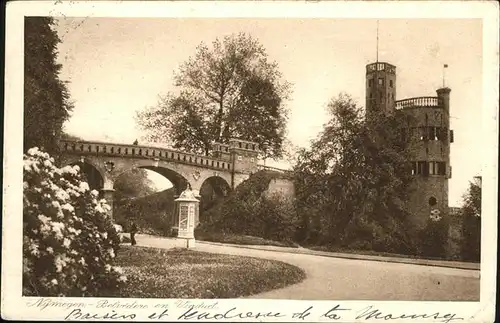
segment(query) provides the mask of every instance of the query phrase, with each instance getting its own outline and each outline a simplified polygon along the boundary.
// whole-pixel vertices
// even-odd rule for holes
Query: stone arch
[[[174,187],[177,195],[179,194],[187,188],[189,182],[184,175],[177,171],[162,165],[161,166],[157,166],[145,164],[135,164],[125,168],[120,169],[120,171],[116,173],[114,177],[116,182],[119,177],[128,172],[134,169],[144,169],[153,171],[161,175],[170,181]]]
[[[87,159],[74,157],[74,158],[67,159],[63,162],[63,166],[70,165],[72,166],[77,165],[80,167],[80,171],[83,176],[82,176],[88,183],[90,188],[100,191],[102,189],[106,186],[105,183],[109,182],[109,178],[107,178],[106,173],[99,165]]]
[[[178,226],[178,207],[174,200],[188,187],[189,181],[178,171],[168,167],[168,165],[153,165],[147,162],[132,163],[121,166],[114,175],[114,182],[117,183],[122,175],[135,169],[149,170],[161,175],[173,184],[173,192],[165,191],[159,192],[152,194],[166,194],[152,198],[154,213],[161,217],[159,225],[164,229],[169,229],[170,232],[163,231],[165,234],[174,235]],[[145,205],[133,207],[134,202],[130,201],[120,201],[120,207],[116,210],[121,213],[116,215],[122,220],[126,221],[128,216],[136,217],[138,213]]]
[[[203,213],[207,211],[217,203],[221,199],[227,196],[230,192],[231,188],[228,182],[223,178],[219,176],[212,176],[205,179],[202,184],[200,188],[200,221],[203,222]]]

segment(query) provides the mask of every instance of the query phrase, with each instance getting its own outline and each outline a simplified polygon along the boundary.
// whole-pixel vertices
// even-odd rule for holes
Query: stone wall
[[[448,236],[448,243],[446,248],[447,258],[456,260],[460,259],[460,253],[461,249],[460,245],[462,240],[461,225],[458,221],[454,221],[450,221]]]
[[[270,181],[268,188],[265,192],[266,196],[271,196],[273,194],[281,194],[285,197],[292,199],[295,198],[295,189],[293,181],[291,179],[283,178],[275,178]]]

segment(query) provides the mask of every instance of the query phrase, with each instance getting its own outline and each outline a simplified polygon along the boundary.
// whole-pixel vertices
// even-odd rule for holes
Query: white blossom
[[[52,222],[52,230],[55,234],[56,239],[62,240],[64,237],[62,233],[62,229],[63,230],[65,226],[64,223],[58,222]]]
[[[54,263],[56,267],[56,271],[60,273],[67,264],[67,261],[70,259],[66,257],[57,256],[54,260]]]
[[[90,189],[88,183],[86,182],[80,182],[79,188],[81,192],[84,192],[89,190]]]
[[[47,249],[46,249],[49,254],[53,254],[53,248],[51,247],[47,247]]]
[[[115,257],[115,254],[113,249],[111,248],[109,248],[108,251],[109,255],[113,258]]]
[[[95,210],[99,213],[104,213],[102,214],[106,213],[106,212],[100,204],[98,204],[95,208]]]
[[[69,248],[69,247],[71,243],[71,242],[68,238],[64,238],[63,242],[63,246],[67,248]]]
[[[67,203],[63,205],[62,204],[62,209],[66,210],[72,213],[74,212],[74,208],[71,204]]]
[[[26,152],[30,155],[35,155],[39,152],[39,148],[37,147],[33,147],[31,148]]]
[[[57,285],[58,283],[56,279],[52,279],[51,282],[53,285]]]
[[[35,256],[39,254],[39,249],[38,251],[39,246],[35,243],[31,243],[29,247],[30,250],[32,255],[36,255]]]
[[[39,217],[38,218],[41,222],[45,224],[51,220],[51,218],[43,215],[41,214],[37,216]]]
[[[65,191],[61,189],[60,189],[56,191],[55,195],[58,200],[65,201],[69,199],[70,197],[70,195]]]
[[[62,168],[61,169],[62,173],[68,173],[72,175],[77,175],[80,169],[79,168],[77,165],[73,166],[69,166],[69,165]]]

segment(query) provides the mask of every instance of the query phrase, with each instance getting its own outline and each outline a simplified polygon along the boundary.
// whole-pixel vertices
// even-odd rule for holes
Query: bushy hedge
[[[298,217],[293,202],[281,194],[266,194],[270,182],[275,175],[268,172],[259,172],[252,175],[248,180],[244,182],[222,202],[216,205],[210,210],[203,215],[203,220],[196,231],[201,234],[213,232],[220,233],[237,234],[255,236],[270,240],[290,242],[293,241],[298,225]]]
[[[174,210],[174,189],[168,189],[147,196],[141,197],[124,202],[115,204],[114,216],[115,222],[123,226],[124,231],[129,232],[130,221],[134,221],[138,227],[139,232],[149,234],[164,236],[168,236],[171,232],[173,212]]]
[[[119,246],[119,238],[115,228],[106,214],[109,208],[104,199],[99,200],[97,191],[89,189],[88,184],[81,179],[78,166],[56,167],[52,157],[36,148],[32,148],[24,155],[23,196],[23,228],[24,232],[23,255],[23,295],[28,296],[95,296],[101,288],[110,289],[118,288],[126,279],[119,267],[112,265]]]

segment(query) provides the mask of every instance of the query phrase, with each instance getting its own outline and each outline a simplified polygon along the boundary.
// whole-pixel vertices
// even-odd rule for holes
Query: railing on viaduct
[[[395,101],[396,109],[399,109],[415,107],[438,107],[442,106],[441,101],[439,97],[429,97],[425,96],[427,97],[419,97],[409,98],[401,100]]]
[[[260,165],[258,165],[258,169],[261,170],[267,170],[277,172],[284,174],[291,174],[292,172],[291,170],[287,170],[270,166]]]
[[[222,160],[217,158],[187,153],[170,149],[145,146],[86,141],[60,140],[60,146],[63,152],[79,155],[92,155],[112,157],[137,158],[159,160],[163,160],[172,162],[192,165],[220,170],[231,171],[232,167],[231,163],[227,160]]]

